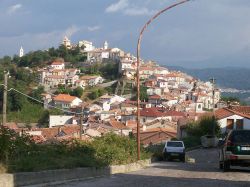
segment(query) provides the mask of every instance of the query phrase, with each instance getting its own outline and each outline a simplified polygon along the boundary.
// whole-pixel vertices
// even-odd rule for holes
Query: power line
[[[11,88],[7,90],[9,92],[13,90],[14,91],[20,94],[33,100],[39,103],[44,104],[45,104],[44,102],[28,95],[20,91],[15,89],[16,88]],[[57,109],[61,111],[73,114],[80,115],[81,113],[74,112],[67,110],[65,110],[61,108],[51,105],[48,104],[49,107]],[[5,87],[5,86],[4,84],[0,84],[1,85]]]

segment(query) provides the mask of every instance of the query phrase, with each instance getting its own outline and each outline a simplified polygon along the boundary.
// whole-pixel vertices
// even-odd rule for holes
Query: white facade
[[[242,116],[237,115],[234,115],[218,120],[218,122],[220,125],[222,133],[225,133],[227,129],[226,126],[227,128],[227,121],[229,120],[233,120],[234,124],[233,122],[233,129],[236,129],[236,121],[239,120],[243,120],[243,129],[250,129],[250,119],[242,117]]]
[[[49,118],[49,128],[51,128],[57,126],[61,126],[65,125],[72,124],[73,121],[72,120],[74,116],[70,116],[54,115],[50,115]]]
[[[54,101],[56,106],[66,109],[71,108],[71,107],[80,105],[82,102],[82,100],[76,97],[73,101],[69,102],[65,101]]]
[[[65,69],[65,64],[62,62],[54,62],[50,65],[51,69],[54,69],[61,70]]]
[[[86,52],[94,50],[95,48],[93,45],[93,43],[85,40],[81,40],[83,41],[79,41],[78,46],[80,47],[84,46],[84,51],[86,51]]]

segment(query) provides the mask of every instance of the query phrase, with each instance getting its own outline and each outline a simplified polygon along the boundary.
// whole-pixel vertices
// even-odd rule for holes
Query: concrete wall
[[[151,160],[149,159],[147,160],[142,160],[135,163],[133,163],[125,165],[114,165],[109,167],[101,168],[86,168],[64,169],[52,170],[37,172],[26,172],[11,174],[0,174],[0,187],[11,187],[18,186],[37,185],[41,185],[45,186],[49,184],[58,184],[73,180],[88,178],[93,177],[105,176],[118,173],[124,173],[139,170],[150,165],[151,164]]]

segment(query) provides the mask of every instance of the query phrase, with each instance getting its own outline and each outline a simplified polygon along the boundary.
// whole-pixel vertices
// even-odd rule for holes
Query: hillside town
[[[250,64],[249,32],[250,1],[243,0],[233,1],[194,1],[190,0],[156,1],[149,0],[143,1],[121,0],[103,1],[97,0],[73,1],[32,1],[20,0],[11,1],[1,0],[0,66],[0,187],[29,187],[33,186],[64,187],[119,187],[170,186],[183,187],[250,186]]]
[[[113,62],[118,63],[120,78],[112,82],[112,84],[117,84],[115,93],[105,94],[94,100],[87,100],[81,97],[72,96],[68,94],[52,94],[54,89],[60,86],[70,87],[72,89],[79,87],[83,89],[97,87],[108,83],[101,75],[94,75],[82,74],[79,68],[66,67],[67,62],[61,60],[52,62],[47,67],[37,70],[39,85],[43,86],[46,92],[41,94],[45,109],[51,109],[56,108],[64,112],[60,115],[50,115],[48,127],[38,127],[26,128],[12,122],[6,124],[17,132],[29,134],[38,143],[55,140],[67,140],[77,138],[84,140],[90,141],[95,137],[99,137],[109,132],[113,132],[119,135],[125,136],[136,135],[137,120],[137,111],[136,100],[132,100],[136,93],[133,90],[136,80],[137,58],[131,54],[124,51],[118,48],[110,48],[106,40],[102,48],[96,48],[91,41],[79,41],[77,45],[72,45],[69,39],[65,37],[62,43],[66,48],[71,49],[78,46],[87,57],[86,62],[88,64]],[[140,117],[141,141],[145,147],[150,144],[158,144],[174,138],[183,138],[185,135],[185,126],[188,122],[199,120],[201,116],[210,115],[214,112],[221,124],[223,131],[234,128],[234,124],[243,126],[245,123],[247,128],[250,113],[246,107],[228,108],[225,102],[220,101],[220,90],[212,81],[203,82],[191,76],[179,71],[170,71],[167,67],[163,67],[153,61],[147,61],[141,60],[140,73],[141,84],[146,90],[147,99],[141,100],[140,105]],[[127,86],[131,90],[130,94],[125,94]],[[20,56],[23,55],[23,47],[20,50]],[[229,120],[232,115],[234,119]]]

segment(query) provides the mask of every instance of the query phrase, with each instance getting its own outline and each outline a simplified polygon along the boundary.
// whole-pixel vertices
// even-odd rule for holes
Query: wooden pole
[[[7,93],[8,85],[7,87],[8,81],[8,72],[5,71],[4,74],[4,84],[3,99],[3,120],[2,118],[3,122],[2,120],[4,126],[6,125],[7,117],[7,111],[6,113],[7,109]]]

